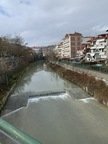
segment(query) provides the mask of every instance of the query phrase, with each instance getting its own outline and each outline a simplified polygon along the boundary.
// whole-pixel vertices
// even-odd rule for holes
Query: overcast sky
[[[21,35],[30,46],[35,45],[46,45],[55,43],[59,41],[63,38],[66,33],[70,33],[75,32],[75,31],[80,32],[85,36],[90,35],[94,35],[99,34],[105,32],[106,29],[108,29],[108,0],[0,0],[0,35]]]

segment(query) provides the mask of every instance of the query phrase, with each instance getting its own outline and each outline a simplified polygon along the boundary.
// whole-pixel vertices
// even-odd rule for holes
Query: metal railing
[[[66,60],[61,60],[63,61],[58,62],[62,64],[67,64],[72,66],[81,68],[86,69],[97,71],[99,72],[108,74],[108,66],[107,66],[103,64],[94,64],[86,63],[82,63],[74,62]]]
[[[23,132],[15,127],[9,123],[2,119],[0,119],[0,130],[4,132],[4,133],[18,142],[22,144],[41,144],[39,141],[30,136],[24,132]]]

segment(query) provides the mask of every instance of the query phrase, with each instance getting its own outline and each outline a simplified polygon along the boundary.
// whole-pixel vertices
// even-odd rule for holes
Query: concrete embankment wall
[[[82,69],[70,66],[65,64],[51,63],[50,62],[50,67],[55,71],[61,76],[66,79],[74,83],[80,87],[92,96],[94,97],[101,103],[108,106],[108,86],[106,82],[101,79],[99,79],[96,77],[92,75],[86,71],[83,71]]]

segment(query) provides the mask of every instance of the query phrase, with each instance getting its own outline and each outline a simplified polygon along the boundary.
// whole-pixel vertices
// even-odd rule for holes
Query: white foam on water
[[[63,94],[55,95],[51,95],[39,97],[31,98],[28,100],[28,105],[31,103],[35,102],[36,103],[37,103],[41,100],[47,101],[53,99],[55,100],[58,99],[66,100],[68,96],[69,97],[70,96],[66,93],[61,93]]]
[[[1,117],[6,117],[15,113],[23,109],[25,107],[20,107],[22,108],[17,109],[6,114]]]
[[[81,101],[85,103],[90,103],[91,100],[95,100],[96,99],[92,97],[90,98],[86,98],[78,100]]]

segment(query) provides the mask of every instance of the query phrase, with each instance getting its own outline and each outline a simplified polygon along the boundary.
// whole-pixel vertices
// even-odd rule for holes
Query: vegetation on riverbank
[[[26,67],[32,62],[34,62],[35,58],[35,54],[30,48],[25,45],[22,38],[18,36],[17,36],[13,38],[9,37],[0,37],[0,110],[2,109],[8,98],[14,86],[14,85],[19,78],[23,72],[25,68]]]
[[[104,81],[96,79],[95,77],[91,76],[90,76],[86,73],[79,73],[79,72],[66,69],[59,65],[55,64],[51,64],[53,63],[49,64],[51,68],[55,71],[61,76],[66,79],[74,83],[79,86],[92,96],[96,98],[99,102],[104,104],[107,105],[108,105],[108,87]]]
[[[1,91],[0,92],[0,113],[4,107],[5,106],[7,101],[8,101],[9,96],[11,95],[14,90],[15,87],[20,78],[21,77],[22,77],[25,71],[26,66],[20,69],[21,70],[16,70],[10,78],[9,77],[8,85],[4,84],[3,83],[0,87]]]

